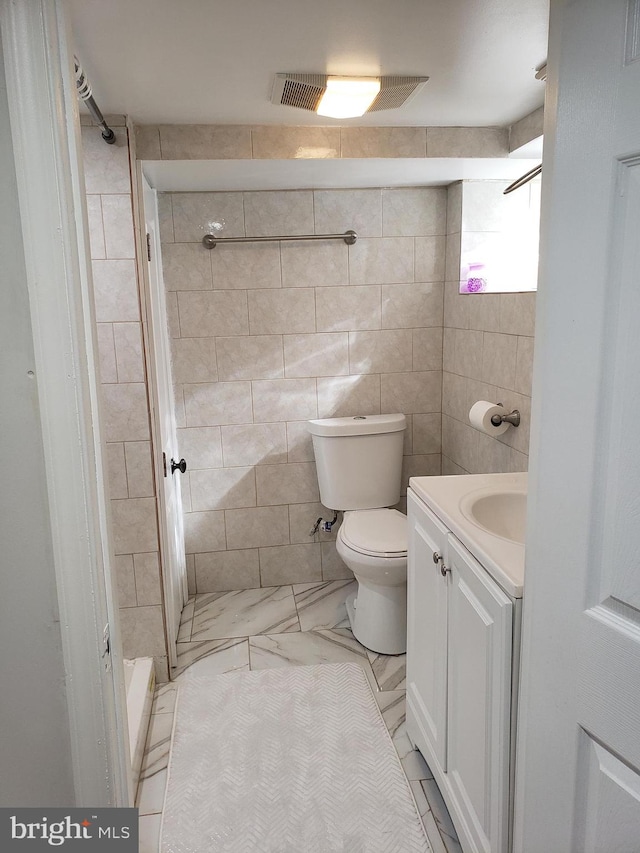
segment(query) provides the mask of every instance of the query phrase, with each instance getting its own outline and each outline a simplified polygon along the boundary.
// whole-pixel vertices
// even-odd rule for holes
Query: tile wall
[[[111,502],[111,512],[121,629],[125,657],[154,656],[158,681],[168,681],[167,662],[163,619],[154,479],[152,470],[148,398],[142,348],[140,306],[136,269],[127,129],[122,118],[109,117],[109,123],[115,129],[117,140],[114,145],[106,145],[98,128],[88,125],[82,126],[82,136],[94,288],[102,397],[101,406]]]
[[[460,256],[461,237],[466,233],[497,231],[505,211],[502,192],[508,182],[482,181],[478,193],[468,193],[466,183],[463,208],[463,185],[459,182],[448,187],[447,248],[444,319],[442,423],[442,462],[444,474],[527,471],[528,456],[531,403],[531,385],[536,293],[459,294]],[[522,417],[521,425],[497,437],[488,436],[472,427],[468,420],[468,412],[474,402],[481,399],[500,402],[509,409],[518,408]]]
[[[186,543],[191,593],[340,579],[349,573],[337,556],[331,536],[308,535],[317,517],[328,513],[320,504],[312,448],[305,424],[308,418],[401,411],[407,415],[404,486],[411,475],[440,474],[443,298],[447,193],[445,188],[265,192],[160,194],[162,254],[168,304],[180,450],[190,467],[183,481]],[[348,248],[343,242],[238,244],[207,250],[201,244],[202,235],[213,227],[223,236],[333,233],[356,229],[359,242]]]

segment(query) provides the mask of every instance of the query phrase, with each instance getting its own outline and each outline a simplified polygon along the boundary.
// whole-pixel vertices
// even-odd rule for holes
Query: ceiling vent
[[[326,89],[328,74],[278,73],[275,77],[271,98],[271,103],[288,106],[315,112]],[[381,86],[380,90],[367,112],[396,109],[402,106],[414,95],[423,88],[429,78],[412,76],[383,76],[379,78]]]

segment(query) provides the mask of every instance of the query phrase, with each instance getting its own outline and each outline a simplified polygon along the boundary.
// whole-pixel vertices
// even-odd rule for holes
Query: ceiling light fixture
[[[362,116],[369,108],[380,91],[381,83],[378,78],[353,78],[328,76],[326,84],[326,89],[316,109],[318,115],[335,118],[348,118]]]
[[[274,80],[271,97],[272,104],[293,107],[325,116],[340,118],[356,117],[367,113],[400,108],[424,87],[429,78],[413,76],[390,76],[349,78],[342,75],[310,74],[305,73],[276,73]],[[340,107],[340,112],[325,110],[324,96],[330,88],[334,91],[344,87],[342,82],[350,84],[346,88],[358,89],[371,87],[371,93],[365,102],[361,101],[358,107]]]

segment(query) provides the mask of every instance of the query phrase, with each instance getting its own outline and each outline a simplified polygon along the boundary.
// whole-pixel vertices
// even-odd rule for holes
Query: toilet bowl
[[[347,610],[353,634],[363,646],[379,654],[396,655],[406,652],[407,573],[406,534],[406,516],[393,509],[347,511],[336,540],[336,549],[343,562],[350,568],[358,582],[358,591],[347,599]]]

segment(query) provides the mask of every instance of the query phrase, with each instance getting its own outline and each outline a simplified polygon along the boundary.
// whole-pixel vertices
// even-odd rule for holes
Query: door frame
[[[113,571],[105,468],[102,451],[93,294],[75,80],[62,0],[1,0],[0,15],[34,348],[56,581],[69,717],[70,747],[75,794],[75,806],[130,806],[132,802],[124,677]],[[109,625],[109,645],[105,641],[105,627]]]

